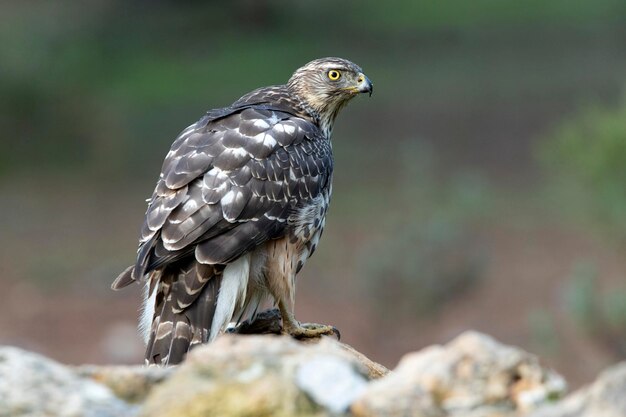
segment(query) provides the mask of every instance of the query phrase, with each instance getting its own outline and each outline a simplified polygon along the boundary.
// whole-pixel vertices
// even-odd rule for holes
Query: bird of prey
[[[324,58],[315,60],[296,70],[286,84],[255,89],[226,108],[210,110],[199,120],[181,132],[165,158],[155,190],[149,200],[141,233],[136,262],[117,277],[111,288],[119,289],[133,282],[145,283],[145,297],[140,327],[147,345],[145,357],[147,363],[168,365],[181,362],[192,346],[214,340],[230,323],[253,318],[265,302],[274,303],[279,309],[285,333],[298,338],[315,337],[335,332],[332,326],[298,322],[294,316],[295,277],[318,244],[324,225],[332,189],[333,159],[330,140],[334,122],[340,110],[359,93],[372,93],[372,84],[357,65],[342,58]]]

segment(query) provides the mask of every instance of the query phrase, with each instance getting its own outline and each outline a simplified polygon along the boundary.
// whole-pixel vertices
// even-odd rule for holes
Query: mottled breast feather
[[[195,252],[196,259],[203,264],[226,264],[262,242],[286,235],[287,219],[296,209],[307,205],[329,186],[333,165],[330,141],[282,87],[271,87],[252,92],[238,101],[232,107],[212,111],[182,132],[173,144],[164,162],[156,188],[150,200],[141,234],[141,241],[133,278],[141,279],[146,273]]]

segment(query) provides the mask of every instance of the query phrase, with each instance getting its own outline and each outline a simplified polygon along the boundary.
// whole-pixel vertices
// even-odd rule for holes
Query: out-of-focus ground
[[[198,2],[95,2],[87,6],[74,2],[5,2],[0,8],[0,59],[5,69],[0,74],[0,286],[0,343],[22,346],[68,363],[131,363],[141,361],[142,347],[135,330],[140,294],[139,286],[115,293],[108,289],[113,277],[133,261],[142,216],[165,153],[176,134],[210,108],[226,105],[254,87],[285,82],[294,69],[315,57],[333,55],[350,58],[362,66],[375,85],[373,98],[359,97],[340,116],[334,134],[336,169],[333,201],[322,244],[299,276],[296,313],[300,320],[336,324],[345,342],[391,368],[406,351],[449,340],[465,329],[475,329],[539,354],[575,386],[592,379],[603,367],[626,356],[626,317],[624,240],[626,177],[619,167],[626,166],[626,130],[609,115],[622,107],[626,76],[626,7],[619,1],[561,1],[521,5],[517,2],[480,0],[469,9],[462,0],[428,4],[406,1],[393,7],[367,0],[352,8],[332,2],[235,2],[229,6]],[[585,166],[578,157],[576,120],[589,120],[601,126],[581,129],[592,139],[607,132],[611,158],[592,158],[593,182],[578,181],[568,168]],[[589,107],[608,116],[587,117]]]

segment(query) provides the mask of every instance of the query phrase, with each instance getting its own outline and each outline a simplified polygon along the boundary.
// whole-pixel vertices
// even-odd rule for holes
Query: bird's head
[[[340,110],[345,106],[350,99],[361,93],[367,93],[372,94],[373,84],[363,72],[359,66],[345,59],[330,57],[314,60],[296,70],[288,82],[287,87],[319,115],[322,124],[331,124]]]

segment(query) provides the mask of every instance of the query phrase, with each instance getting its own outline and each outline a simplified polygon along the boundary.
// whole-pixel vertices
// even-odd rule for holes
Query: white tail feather
[[[250,254],[245,254],[233,262],[227,265],[223,272],[216,308],[211,327],[210,341],[214,340],[220,332],[224,330],[233,319],[235,307],[245,300],[250,270]]]
[[[152,324],[154,319],[154,315],[156,294],[157,291],[153,291],[153,295],[149,295],[149,287],[150,285],[148,281],[144,287],[143,302],[140,314],[139,327],[138,325],[139,332],[143,339],[146,345],[149,341]]]

